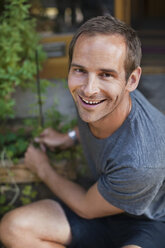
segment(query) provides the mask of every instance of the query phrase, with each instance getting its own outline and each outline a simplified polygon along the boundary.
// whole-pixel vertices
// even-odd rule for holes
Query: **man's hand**
[[[50,167],[49,161],[47,155],[43,152],[41,150],[37,149],[31,145],[30,145],[27,150],[25,154],[25,161],[26,167],[30,169],[33,172],[38,175],[39,178],[43,179],[45,175],[48,168],[49,167]]]
[[[55,130],[51,128],[46,128],[40,135],[40,136],[35,138],[35,142],[39,143],[41,147],[42,150],[46,150],[44,148],[44,146],[46,146],[51,150],[57,147],[64,149],[72,145],[73,142],[67,134],[60,133]]]
[[[27,150],[25,157],[25,162],[28,168],[38,175],[41,180],[49,187],[51,191],[67,205],[76,213],[80,216],[84,218],[90,219],[95,218],[111,215],[118,214],[124,211],[114,206],[105,200],[101,195],[98,190],[97,183],[94,184],[88,191],[84,190],[81,186],[63,177],[56,172],[50,165],[47,157],[45,153],[40,150],[30,146]]]

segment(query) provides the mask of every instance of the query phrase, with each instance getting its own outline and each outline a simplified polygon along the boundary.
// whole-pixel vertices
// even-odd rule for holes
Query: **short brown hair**
[[[125,40],[127,48],[126,59],[125,57],[125,62],[126,82],[133,71],[135,69],[139,66],[140,66],[142,54],[141,47],[141,43],[135,31],[129,26],[123,22],[115,18],[110,15],[104,15],[106,16],[101,16],[95,17],[89,20],[82,25],[76,32],[70,44],[69,51],[69,68],[72,61],[72,60],[74,49],[76,42],[80,35],[84,35],[93,36],[99,34],[108,34],[106,35],[118,34],[122,36]]]

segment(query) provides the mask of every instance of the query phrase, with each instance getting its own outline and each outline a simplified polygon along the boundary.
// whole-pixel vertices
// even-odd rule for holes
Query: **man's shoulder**
[[[112,149],[110,151],[107,143],[106,148],[106,154],[110,159],[108,160],[116,164],[125,166],[126,165],[134,166],[140,169],[141,165],[143,167],[156,169],[157,168],[165,168],[164,162],[165,160],[165,116],[161,113],[148,102],[139,91],[135,91],[132,95],[132,99],[133,107],[132,111],[123,125],[117,132],[113,141]]]
[[[146,115],[143,117],[148,117],[148,114],[150,117],[154,117],[157,116],[163,120],[164,122],[165,120],[165,115],[152,104],[139,90],[136,90],[131,93],[131,97],[133,106],[133,108],[135,104],[136,106],[136,112],[140,113],[138,114],[142,114]],[[140,112],[137,111],[140,110]],[[157,121],[156,119],[155,122]]]

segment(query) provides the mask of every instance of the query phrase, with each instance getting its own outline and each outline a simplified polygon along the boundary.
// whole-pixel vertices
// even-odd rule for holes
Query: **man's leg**
[[[64,212],[61,206],[56,202],[52,200],[43,200],[18,208],[6,214],[3,218],[0,224],[0,239],[4,244],[8,248],[12,247],[13,248],[62,248],[69,244],[71,240],[71,229]]]

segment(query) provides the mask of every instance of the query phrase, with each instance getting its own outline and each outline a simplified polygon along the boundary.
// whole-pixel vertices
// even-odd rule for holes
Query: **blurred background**
[[[142,41],[143,55],[142,65],[144,69],[144,73],[165,73],[165,4],[164,0],[89,0],[35,0],[31,0],[32,7],[31,10],[31,14],[38,18],[38,31],[42,33],[43,36],[49,36],[49,39],[53,39],[53,34],[63,34],[64,43],[68,37],[67,36],[75,31],[83,22],[92,17],[99,15],[103,15],[107,13],[110,13],[116,17],[130,25],[137,30]],[[57,70],[59,74],[61,70]],[[49,40],[46,38],[45,42]]]
[[[59,98],[58,110],[64,114],[68,114],[68,110],[71,117],[75,115],[75,109],[67,89],[66,88],[61,81],[67,84],[68,62],[68,50],[69,44],[76,29],[84,22],[90,18],[99,15],[104,15],[109,13],[121,20],[132,26],[138,33],[142,42],[142,48],[143,54],[142,63],[143,75],[140,83],[139,88],[154,105],[164,112],[165,110],[165,103],[164,99],[165,91],[165,0],[79,0],[31,0],[27,1],[22,1],[30,4],[29,13],[29,18],[35,19],[36,25],[35,29],[40,38],[40,42],[46,55],[46,58],[40,71],[39,75],[40,79],[45,79],[50,81],[52,85],[46,89],[48,97],[43,107],[43,111],[46,112],[52,105],[55,97]],[[21,118],[32,116],[35,116],[35,113],[29,105],[34,102],[34,97],[32,92],[24,91],[19,86],[13,95],[16,102],[14,109],[16,117]],[[4,13],[5,5],[9,0],[1,0],[0,9],[0,14]],[[57,87],[53,88],[55,84]]]

